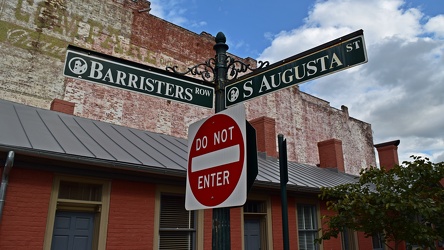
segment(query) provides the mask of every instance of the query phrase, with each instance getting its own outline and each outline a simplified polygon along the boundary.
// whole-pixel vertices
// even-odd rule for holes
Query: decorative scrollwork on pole
[[[183,72],[181,72],[177,71],[178,67],[179,66],[167,67],[166,70],[180,75],[182,75],[191,74],[195,76],[200,76],[204,82],[214,83],[215,79],[215,66],[216,62],[214,58],[211,58],[204,63],[199,64],[192,67],[189,67],[187,71]]]
[[[195,76],[200,76],[204,82],[214,83],[215,79],[215,70],[216,60],[213,58],[211,58],[204,63],[198,64],[192,67],[190,67],[184,72],[178,71],[178,66],[166,67],[166,70],[172,72],[176,74],[182,75],[191,74]],[[254,68],[251,68],[250,65],[243,62],[235,59],[229,56],[228,55],[227,59],[227,80],[231,80],[239,78],[239,73],[244,73],[248,71],[253,71],[267,67],[270,63],[266,60],[265,62],[261,61],[258,62],[258,67]]]
[[[251,69],[250,64],[246,64],[243,62],[235,59],[229,56],[227,58],[227,69],[228,67],[227,74],[227,79],[230,80],[237,79],[239,74],[240,73],[244,73],[248,71],[254,71],[268,66],[269,62],[268,61],[262,62],[264,61],[259,61],[258,63],[258,67],[256,68],[252,68]]]

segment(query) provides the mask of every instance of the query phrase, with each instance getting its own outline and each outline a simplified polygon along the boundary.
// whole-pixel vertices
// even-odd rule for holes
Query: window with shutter
[[[162,194],[161,197],[160,210],[159,233],[160,237],[159,242],[159,250],[168,250],[172,249],[179,250],[190,250],[196,248],[196,220],[195,212],[185,210],[185,198],[183,195],[167,194]]]

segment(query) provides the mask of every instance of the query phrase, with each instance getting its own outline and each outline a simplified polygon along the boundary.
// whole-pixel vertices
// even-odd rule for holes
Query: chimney
[[[343,112],[345,117],[347,118],[345,119],[349,119],[349,114],[348,107],[344,105],[342,105],[341,108],[342,112]]]
[[[50,110],[51,110],[64,113],[67,114],[73,115],[74,114],[74,110],[75,104],[71,102],[66,101],[59,99],[54,99],[51,103]]]
[[[397,150],[399,143],[400,145],[400,140],[394,140],[396,141],[392,141],[378,144],[374,145],[378,152],[380,166],[386,168],[384,169],[388,170],[392,168],[396,165],[399,165],[399,162]]]
[[[335,168],[340,172],[345,172],[344,166],[344,162],[342,146],[342,141],[337,139],[329,139],[329,140],[318,142],[318,146],[319,156],[320,162],[319,167],[324,168]]]
[[[257,142],[257,148],[259,152],[265,152],[267,156],[276,157],[277,159],[278,155],[276,147],[276,142],[277,138],[275,126],[275,119],[263,116],[249,121],[251,125],[255,128],[256,132]]]

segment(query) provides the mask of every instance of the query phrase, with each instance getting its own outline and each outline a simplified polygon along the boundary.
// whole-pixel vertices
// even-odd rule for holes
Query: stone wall
[[[204,32],[197,34],[144,12],[138,11],[148,8],[148,3],[144,1],[120,0],[0,0],[0,54],[2,58],[0,70],[0,98],[48,109],[52,100],[56,98],[75,103],[75,115],[122,125],[186,138],[188,126],[192,123],[213,114],[214,110],[189,105],[75,79],[67,78],[62,75],[66,48],[69,44],[163,69],[167,66],[178,66],[181,71],[214,57],[214,36]],[[357,174],[360,168],[375,164],[371,125],[349,117],[346,109],[340,110],[330,107],[328,102],[299,91],[298,87],[293,87],[246,102],[248,120],[263,116],[267,116],[276,119],[276,131],[283,134],[287,138],[289,159],[304,163],[315,164],[319,163],[317,142],[333,138],[342,140],[346,172]],[[255,66],[255,61],[247,57],[244,61]]]

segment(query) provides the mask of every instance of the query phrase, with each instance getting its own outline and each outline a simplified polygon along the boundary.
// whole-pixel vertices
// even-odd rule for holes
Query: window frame
[[[170,186],[158,185],[156,189],[155,202],[155,213],[154,228],[154,232],[153,249],[159,249],[160,245],[160,234],[161,230],[160,225],[160,216],[161,198],[163,194],[170,195],[179,195],[185,197],[185,189],[181,187],[174,187]],[[204,218],[204,210],[193,210],[195,214],[194,213],[195,223],[195,229],[193,230],[195,233],[195,249],[200,250],[198,249],[203,249]],[[183,231],[182,229],[178,231]]]
[[[61,210],[77,212],[96,212],[97,223],[94,224],[93,246],[97,249],[102,250],[106,250],[106,240],[107,234],[110,199],[111,181],[106,179],[87,178],[78,176],[58,175],[54,177],[48,210],[47,223],[44,239],[43,249],[47,250],[51,249],[55,218],[57,210]],[[101,201],[90,201],[67,199],[58,199],[61,181],[102,185],[102,190]]]
[[[242,226],[241,230],[242,236],[242,249],[246,248],[245,247],[245,242],[244,235],[245,231],[244,224],[245,218],[259,218],[261,221],[261,236],[263,236],[261,240],[261,247],[262,245],[264,250],[273,249],[272,225],[273,225],[272,219],[271,208],[271,201],[269,196],[257,194],[252,193],[248,195],[248,201],[257,201],[265,203],[265,212],[254,213],[248,212],[244,212],[244,209],[242,205],[241,214]]]
[[[352,230],[348,228],[344,228],[341,233],[341,242],[342,248],[343,250],[354,249],[358,246],[358,241],[357,232]]]
[[[319,225],[321,225],[320,216],[320,211],[319,206],[317,203],[301,201],[297,201],[296,204],[296,225],[298,241],[298,249],[300,249],[300,247],[301,237],[300,232],[310,232],[316,235],[316,237],[319,237]],[[312,210],[312,215],[317,216],[311,220],[315,223],[316,223],[315,227],[317,228],[313,229],[302,229],[302,231],[299,227],[299,215],[300,207],[308,207],[306,206],[310,206]],[[322,245],[318,244],[315,244],[315,250],[321,250],[323,249]]]
[[[385,250],[384,240],[382,236],[383,235],[379,233],[373,236],[372,237],[372,249],[375,250]],[[374,245],[375,241],[377,241],[381,246],[382,247],[378,247]]]

